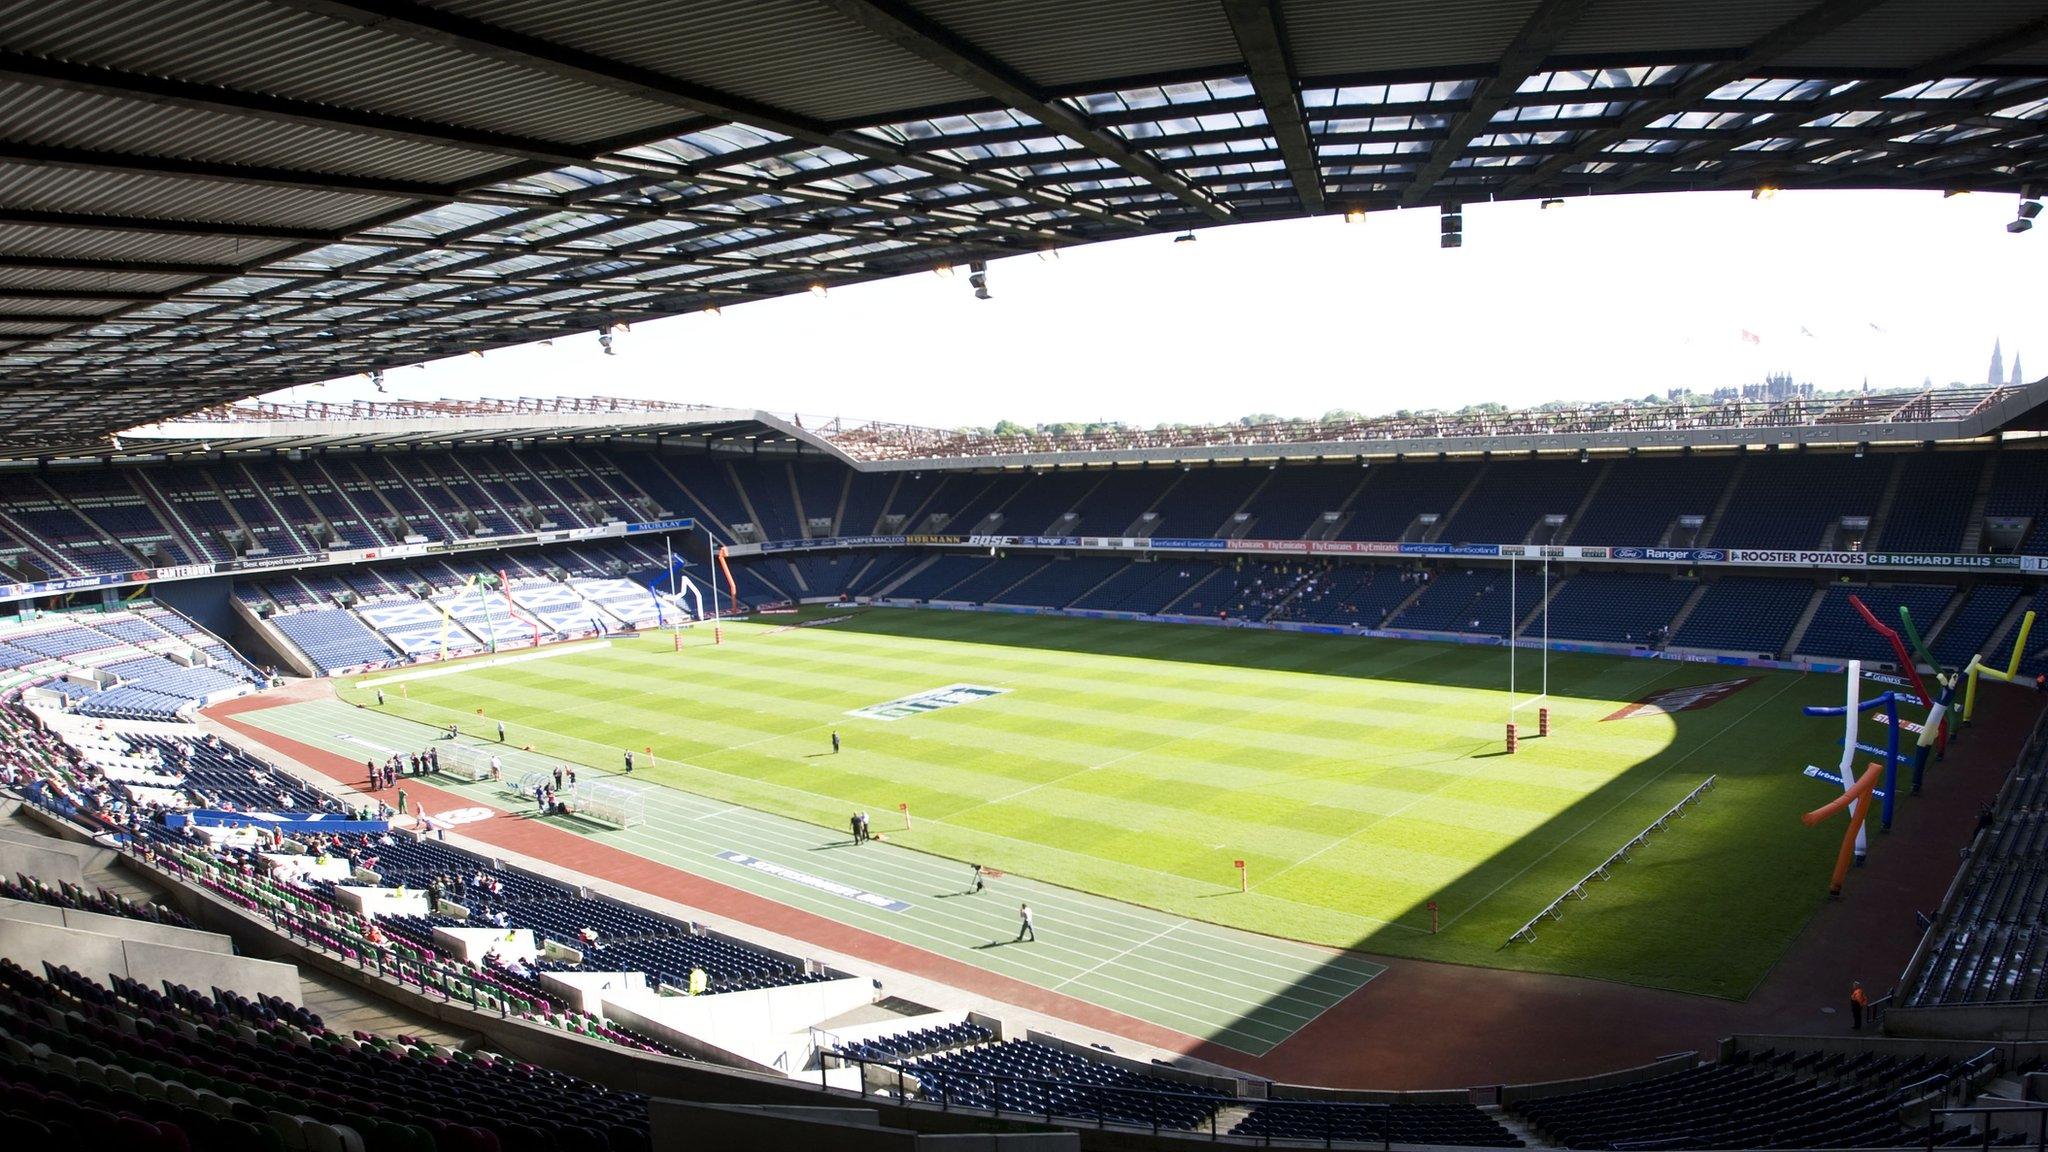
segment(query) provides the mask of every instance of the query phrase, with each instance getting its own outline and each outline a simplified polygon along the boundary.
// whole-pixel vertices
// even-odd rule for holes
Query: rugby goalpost
[[[1505,729],[1505,751],[1512,755],[1518,747],[1518,714],[1532,706],[1538,711],[1538,736],[1548,736],[1550,732],[1548,701],[1548,672],[1549,642],[1548,619],[1551,588],[1549,550],[1541,552],[1541,588],[1539,600],[1541,621],[1541,638],[1539,663],[1540,675],[1537,694],[1524,699],[1517,699],[1518,686],[1517,681],[1520,618],[1518,610],[1518,557],[1509,556],[1510,584],[1510,608],[1506,641],[1508,649],[1508,706]]]

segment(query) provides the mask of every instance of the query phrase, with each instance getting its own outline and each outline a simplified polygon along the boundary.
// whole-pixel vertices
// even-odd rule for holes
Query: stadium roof
[[[288,386],[659,316],[1093,240],[1314,213],[1613,192],[1756,187],[2026,190],[2048,157],[2048,18],[2038,0],[993,0],[294,0],[19,0],[0,4],[0,421],[12,448],[89,443],[126,426]]]

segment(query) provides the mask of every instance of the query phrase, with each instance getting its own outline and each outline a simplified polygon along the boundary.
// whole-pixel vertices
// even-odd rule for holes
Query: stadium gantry
[[[371,0],[83,0],[0,12],[0,420],[14,449],[92,446],[123,427],[285,387],[768,297],[1091,241],[1293,216],[1633,192],[1767,187],[2035,191],[2048,106],[2048,22],[2033,5],[1844,0],[1642,5],[1629,0],[1345,4],[1316,0],[1152,0],[1091,4],[862,0],[681,6],[614,0],[548,6]]]

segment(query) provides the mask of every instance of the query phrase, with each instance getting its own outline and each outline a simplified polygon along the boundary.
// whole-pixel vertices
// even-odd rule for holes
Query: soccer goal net
[[[445,742],[435,749],[440,772],[471,781],[488,780],[491,776],[491,760],[498,752],[492,747]]]

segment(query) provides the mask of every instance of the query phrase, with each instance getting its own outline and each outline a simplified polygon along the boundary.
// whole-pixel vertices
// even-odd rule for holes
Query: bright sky
[[[1463,249],[1440,250],[1435,210],[1376,213],[1358,225],[1334,217],[1209,229],[1191,244],[1156,236],[1069,249],[1051,262],[1027,255],[990,264],[991,302],[975,301],[965,277],[915,276],[636,325],[605,358],[594,334],[387,372],[389,395],[409,399],[576,395],[643,397],[934,425],[1115,419],[1140,424],[1224,421],[1255,412],[1314,417],[1336,407],[1366,411],[1636,397],[1682,385],[1702,391],[1785,371],[1824,388],[1984,381],[1993,340],[2002,337],[2008,373],[2015,353],[2031,358],[2030,379],[2048,370],[2038,270],[2048,227],[2012,236],[2013,196],[1793,191],[1762,202],[1734,193],[1582,198],[1545,212],[1532,203],[1467,205]],[[364,376],[280,394],[288,398],[342,400],[375,395]]]

